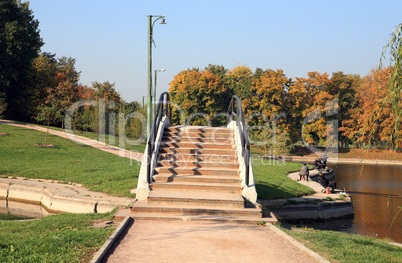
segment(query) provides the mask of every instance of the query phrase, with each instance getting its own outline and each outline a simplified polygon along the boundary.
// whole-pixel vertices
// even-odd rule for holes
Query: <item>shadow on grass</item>
[[[276,186],[272,186],[256,182],[256,188],[258,196],[258,199],[282,199],[293,198],[297,197],[296,195],[284,190],[279,188]]]

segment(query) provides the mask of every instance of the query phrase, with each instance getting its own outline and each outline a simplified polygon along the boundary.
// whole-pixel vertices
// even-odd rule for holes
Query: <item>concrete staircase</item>
[[[235,146],[233,130],[226,128],[220,128],[189,126],[167,126],[164,131],[159,153],[157,166],[154,171],[153,181],[150,185],[151,191],[147,201],[136,201],[131,209],[130,216],[136,219],[161,219],[172,220],[176,219],[189,220],[228,221],[247,223],[254,223],[264,221],[276,221],[276,218],[262,218],[260,209],[252,205],[247,205],[241,195],[242,191],[239,167]]]

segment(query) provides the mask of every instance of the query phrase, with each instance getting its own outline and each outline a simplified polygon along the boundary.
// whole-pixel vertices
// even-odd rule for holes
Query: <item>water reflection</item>
[[[353,200],[355,216],[351,228],[346,232],[360,234],[368,236],[377,236],[381,238],[389,238],[402,243],[402,211],[397,215],[399,210],[398,206],[402,208],[402,166],[389,166],[350,164],[339,164],[330,166],[335,169],[335,178],[338,188],[342,189],[344,188],[348,191],[356,193],[351,193]],[[366,194],[358,194],[363,191]],[[373,192],[374,195],[368,194]]]
[[[33,219],[40,218],[53,214],[49,212],[44,208],[42,206],[33,204],[10,201],[6,202],[6,200],[0,200],[0,217],[1,219],[1,215],[7,215],[8,218],[23,219]],[[12,215],[13,217],[9,216]]]

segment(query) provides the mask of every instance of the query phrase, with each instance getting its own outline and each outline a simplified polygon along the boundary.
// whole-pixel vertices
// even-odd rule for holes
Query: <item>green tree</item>
[[[114,83],[110,83],[107,81],[103,83],[99,83],[95,81],[95,82],[92,83],[92,87],[95,91],[94,96],[97,99],[104,99],[107,103],[111,102],[115,102],[117,103],[121,101],[121,99],[120,95],[116,91],[114,86],[115,84]]]
[[[21,105],[21,106],[28,116],[37,116],[39,113],[41,105],[45,100],[48,94],[49,90],[58,85],[56,82],[57,62],[55,54],[43,53],[33,60],[32,65],[28,73],[28,83],[31,88],[25,92],[27,95],[20,99],[24,102]]]
[[[251,69],[245,66],[239,66],[229,71],[228,70],[227,78],[227,82],[233,91],[233,93],[237,96],[242,100],[251,97],[252,93],[252,89],[251,89],[253,77],[253,73]]]
[[[43,104],[39,106],[39,112],[36,118],[38,121],[46,123],[47,127],[47,131],[45,137],[44,146],[47,146],[47,141],[49,129],[49,127],[51,123],[55,123],[62,115],[61,116],[60,106],[57,100],[56,100],[54,104],[46,105]]]
[[[3,112],[5,111],[7,107],[7,103],[5,101],[4,94],[0,92],[0,117],[1,117]]]
[[[358,99],[356,93],[357,88],[361,83],[361,79],[359,75],[355,75],[349,74],[345,75],[342,71],[332,73],[331,81],[326,85],[325,90],[331,95],[338,99],[338,111],[335,118],[338,120],[340,127],[344,121],[351,119],[351,109],[358,107]],[[348,144],[353,142],[341,131],[339,135],[339,140],[343,146],[347,146]]]
[[[0,92],[4,93],[5,101],[8,105],[7,109],[5,113],[8,118],[18,119],[22,119],[26,118],[26,114],[20,110],[20,99],[26,96],[26,92],[29,88],[26,78],[28,69],[30,68],[32,60],[37,57],[40,49],[43,44],[38,28],[39,24],[38,20],[34,19],[33,13],[29,8],[29,2],[22,2],[18,0],[2,0],[0,3]]]
[[[227,72],[227,70],[223,65],[219,65],[209,64],[205,69],[205,71],[209,71],[210,72],[214,75],[217,76],[222,79],[226,76]]]

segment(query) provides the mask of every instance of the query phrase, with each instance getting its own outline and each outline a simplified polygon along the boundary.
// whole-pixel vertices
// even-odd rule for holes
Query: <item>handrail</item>
[[[163,116],[166,116],[170,121],[171,117],[171,107],[169,93],[165,92],[160,95],[156,112],[155,113],[154,119],[150,133],[147,142],[147,182],[148,184],[152,182],[151,163],[152,165],[152,155],[155,150],[155,142],[159,128],[159,125]]]
[[[238,128],[241,142],[242,150],[242,155],[244,159],[245,165],[245,185],[249,187],[249,175],[250,169],[249,165],[250,159],[250,146],[248,137],[247,128],[244,118],[243,109],[242,111],[241,101],[238,97],[234,95],[232,98],[228,108],[227,115],[227,124],[229,124],[230,120],[231,122],[235,116],[236,118],[236,125]],[[236,100],[236,113],[234,110],[234,104]]]

